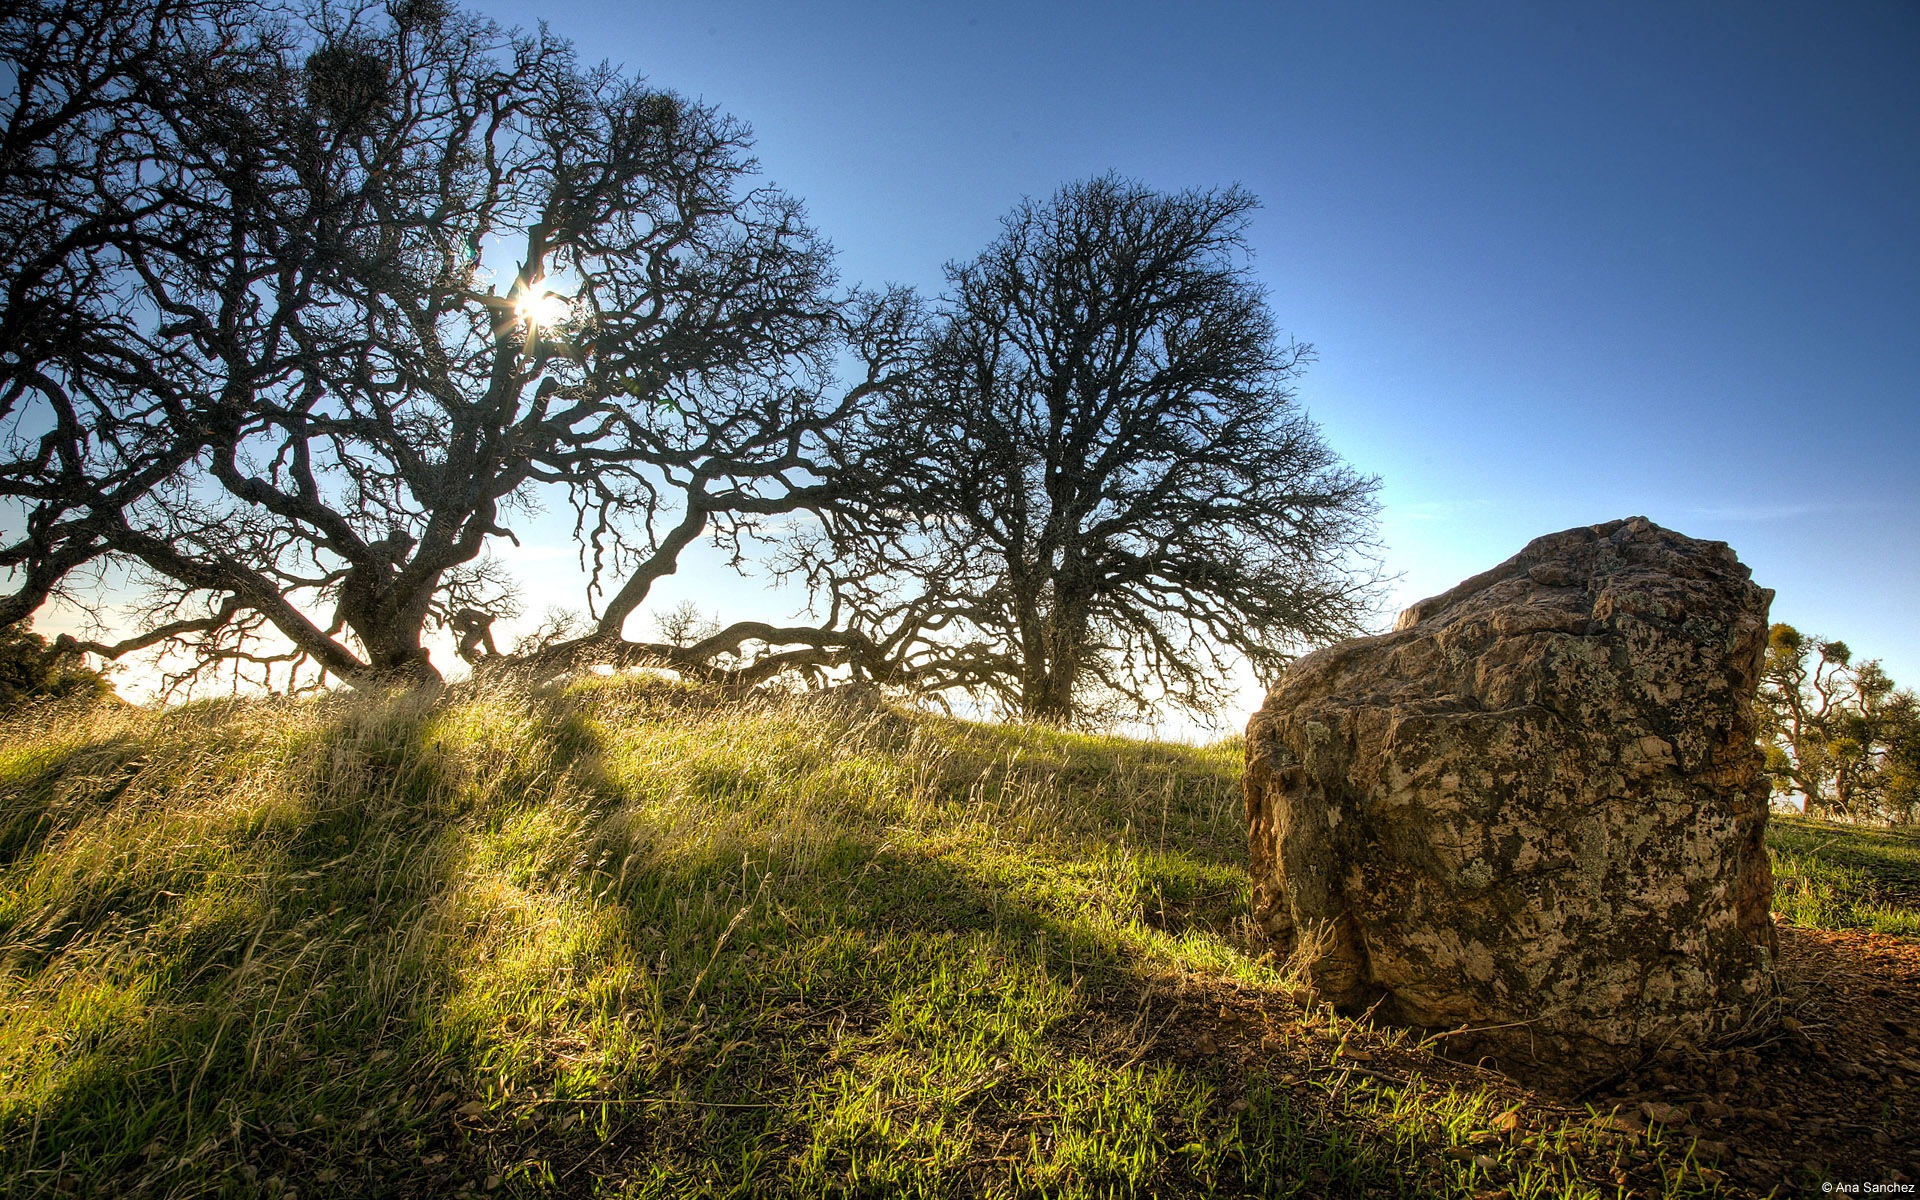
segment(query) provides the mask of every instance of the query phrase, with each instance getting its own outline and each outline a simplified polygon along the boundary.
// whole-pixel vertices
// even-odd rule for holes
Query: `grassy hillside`
[[[1796,924],[1829,929],[1861,928],[1905,937],[1920,937],[1920,830],[1850,826],[1801,816],[1776,815],[1771,822],[1770,841],[1776,873],[1775,908]]]
[[[1608,1196],[1713,1194],[1689,1139],[1658,1129],[1634,1139],[1594,1112],[1524,1113],[1498,1080],[1417,1058],[1404,1033],[1373,1031],[1308,1008],[1248,933],[1238,747],[1201,749],[955,722],[815,701],[731,705],[676,687],[602,683],[540,693],[469,691],[31,715],[0,729],[0,1190],[9,1195],[1062,1195]],[[1791,863],[1869,873],[1795,822]]]

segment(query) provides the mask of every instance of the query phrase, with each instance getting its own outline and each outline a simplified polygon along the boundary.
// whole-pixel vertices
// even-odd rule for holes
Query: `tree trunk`
[[[354,632],[361,642],[367,665],[364,675],[348,682],[388,681],[410,683],[439,683],[442,679],[421,642],[417,625],[410,628],[401,621],[372,629],[355,628]]]
[[[1805,811],[1807,815],[1821,817],[1827,819],[1836,819],[1844,814],[1844,806],[1835,799],[1819,792],[1805,792]]]
[[[1072,699],[1072,682],[1049,670],[1043,674],[1022,692],[1022,716],[1030,722],[1052,725],[1065,725],[1076,715]]]
[[[1056,602],[1055,610],[1045,619],[1039,641],[1042,651],[1038,670],[1030,660],[1023,684],[1022,713],[1028,720],[1055,725],[1069,724],[1076,715],[1075,690],[1084,663],[1087,621],[1083,605]]]
[[[393,584],[371,570],[359,569],[350,574],[342,589],[340,620],[359,642],[367,666],[363,676],[348,682],[387,680],[416,683],[436,683],[442,681],[422,642],[432,587],[415,589],[412,595],[399,594]]]

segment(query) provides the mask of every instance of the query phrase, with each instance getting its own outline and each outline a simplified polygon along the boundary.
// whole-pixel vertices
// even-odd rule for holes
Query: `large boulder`
[[[1769,804],[1752,707],[1772,600],[1724,543],[1694,540],[1637,517],[1540,537],[1508,561],[1404,612],[1392,633],[1344,642],[1299,659],[1248,725],[1245,786],[1256,918],[1301,964],[1324,998],[1414,1025],[1460,1031],[1454,1045],[1521,1071],[1591,1077],[1624,1067],[1651,1050],[1703,1040],[1739,1024],[1768,991],[1774,945],[1764,833]]]

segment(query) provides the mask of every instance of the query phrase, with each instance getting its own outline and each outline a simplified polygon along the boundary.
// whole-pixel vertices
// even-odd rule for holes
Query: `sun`
[[[515,312],[522,319],[537,327],[551,327],[565,320],[570,313],[570,304],[567,298],[550,291],[523,293],[514,303]]]

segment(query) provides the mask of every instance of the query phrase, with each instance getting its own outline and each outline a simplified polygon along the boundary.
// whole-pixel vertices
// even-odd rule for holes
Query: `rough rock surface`
[[[1245,783],[1256,919],[1301,961],[1323,997],[1418,1026],[1471,1029],[1452,1044],[1516,1069],[1598,1076],[1662,1047],[1697,1042],[1739,1024],[1768,991],[1775,941],[1769,912],[1772,884],[1763,841],[1769,801],[1751,713],[1771,598],[1725,544],[1687,538],[1639,517],[1540,537],[1510,560],[1404,612],[1393,633],[1340,643],[1299,660],[1248,725]]]

